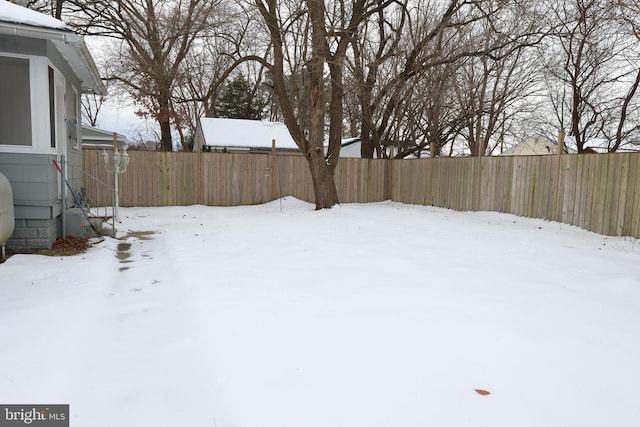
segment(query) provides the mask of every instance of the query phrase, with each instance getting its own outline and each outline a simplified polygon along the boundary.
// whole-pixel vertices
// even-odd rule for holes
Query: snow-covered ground
[[[119,239],[106,239],[82,255],[64,258],[17,254],[0,266],[0,403],[70,403],[72,427],[425,427],[527,427],[640,426],[640,240],[599,236],[567,225],[492,213],[465,213],[385,202],[314,211],[312,205],[290,198],[260,206],[225,208],[217,207],[123,208]]]

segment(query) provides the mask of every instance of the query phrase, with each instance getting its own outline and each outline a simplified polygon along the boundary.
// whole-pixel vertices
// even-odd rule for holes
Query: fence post
[[[277,165],[276,152],[276,140],[272,138],[271,157],[271,186],[271,199],[276,201],[276,185],[277,173],[276,169]]]
[[[393,187],[392,183],[393,179],[393,167],[394,149],[393,145],[389,147],[389,155],[385,162],[384,177],[384,200],[393,200]]]
[[[557,221],[558,217],[558,212],[560,179],[560,174],[562,154],[564,153],[564,147],[565,133],[564,129],[560,129],[558,135],[557,154],[556,169],[554,187],[554,197],[552,210],[551,215],[551,221]]]
[[[202,174],[202,136],[199,134],[197,134],[195,143],[196,157],[196,170],[195,183],[196,199],[196,203],[200,205],[204,204],[204,199],[203,195],[204,189]]]
[[[479,153],[473,160],[476,170],[475,170],[473,186],[473,204],[472,211],[480,211],[482,203],[482,166],[483,156]]]

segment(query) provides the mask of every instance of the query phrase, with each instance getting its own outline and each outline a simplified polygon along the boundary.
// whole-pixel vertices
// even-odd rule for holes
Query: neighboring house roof
[[[114,132],[112,132],[97,128],[85,125],[82,125],[82,146],[89,148],[102,147],[106,148],[113,147],[113,136]],[[123,147],[128,145],[128,141],[125,135],[117,134],[118,147]]]
[[[340,157],[344,157],[359,158],[361,157],[361,140],[358,136],[353,138],[348,138],[342,139],[341,144]]]
[[[76,34],[63,22],[52,17],[9,2],[5,0],[0,0],[0,34],[3,34],[50,40],[67,62],[71,68],[81,81],[83,93],[91,93],[106,94],[106,88],[102,82],[96,66],[82,36]]]
[[[272,146],[272,140],[276,140],[276,149],[282,149],[299,150],[287,128],[283,123],[254,120],[238,119],[216,118],[200,118],[200,125],[204,146],[241,150],[257,149],[270,150]]]
[[[501,155],[507,156],[522,155],[538,155],[557,154],[557,144],[544,136],[536,136],[528,139],[503,152]]]
[[[543,136],[536,136],[516,145],[502,153],[501,155],[534,155],[557,154],[557,142]],[[591,138],[584,145],[584,153],[605,153],[609,152],[610,142],[604,139],[599,139]],[[570,136],[565,136],[565,153],[576,153],[578,152],[574,137]],[[628,143],[620,146],[617,152],[630,152],[639,151],[640,147]]]
[[[219,118],[200,118],[200,128],[203,139],[202,143],[208,147],[224,149],[231,151],[270,151],[272,147],[272,140],[276,140],[276,150],[300,151],[299,150],[284,123],[255,120]],[[360,138],[355,137],[342,139],[341,157],[361,157],[360,150]]]
[[[608,153],[610,148],[614,145],[614,143],[602,138],[589,138],[584,144],[584,151],[594,153]],[[624,141],[618,148],[616,152],[620,153],[625,152],[633,152],[640,151],[640,146],[632,144]],[[577,152],[577,148],[574,136],[567,136],[565,139],[565,146],[574,152]]]

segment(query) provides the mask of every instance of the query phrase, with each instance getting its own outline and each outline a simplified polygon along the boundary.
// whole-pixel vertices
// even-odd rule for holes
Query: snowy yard
[[[70,403],[71,427],[469,427],[640,426],[640,240],[599,236],[567,225],[492,213],[466,213],[392,203],[345,205],[316,213],[312,205],[290,198],[265,205],[233,208],[190,207],[122,209],[119,239],[108,239],[79,256],[61,258],[18,254],[0,266],[0,403]]]

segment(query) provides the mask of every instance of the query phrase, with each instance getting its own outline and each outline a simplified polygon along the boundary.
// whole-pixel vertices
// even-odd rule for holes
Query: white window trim
[[[63,123],[63,129],[56,129],[56,135],[55,133],[56,142],[55,147],[51,147],[50,140],[51,142],[50,135],[51,130],[49,124],[49,120],[46,121],[48,131],[46,141],[46,145],[48,154],[56,155],[60,154],[61,148],[64,148],[65,154],[67,149],[66,132],[66,127]],[[60,84],[63,88],[62,96],[66,98],[66,79],[62,73],[46,57],[46,67],[51,67],[54,73],[54,105],[57,105],[58,95],[59,97],[58,88]],[[66,107],[62,107],[63,111],[59,111],[56,107],[55,116],[55,122],[59,123],[60,119],[59,115],[63,114],[63,121],[66,125]],[[44,76],[47,83],[47,90],[48,88],[48,69]],[[49,103],[48,96],[48,89],[47,92],[47,100],[46,104],[48,112]],[[64,134],[64,141],[60,141],[60,136]],[[47,118],[49,117],[47,113]]]
[[[32,130],[32,136],[31,145],[18,145],[4,144],[0,145],[0,151],[7,153],[37,153],[36,147],[34,144],[34,135],[33,133],[35,128],[33,119],[34,115],[34,104],[35,100],[32,81],[34,77],[33,64],[33,58],[37,58],[36,56],[4,52],[0,52],[0,56],[9,58],[24,59],[28,61],[29,65],[29,80],[30,102],[30,122]]]
[[[42,154],[58,155],[61,142],[56,139],[56,147],[50,147],[49,103],[48,94],[48,66],[54,70],[54,80],[57,84],[62,81],[65,92],[67,83],[65,76],[60,71],[46,56],[32,55],[28,55],[16,53],[0,52],[0,56],[5,57],[21,59],[25,59],[29,61],[30,104],[32,138],[31,145],[14,145],[4,144],[0,146],[0,152],[7,153]],[[56,122],[60,112],[56,111]],[[66,115],[66,110],[61,113]]]
[[[76,133],[75,132],[76,137],[71,149],[75,150],[80,150],[81,146],[80,139],[81,141],[81,132],[80,117],[81,113],[80,109],[81,101],[80,97],[79,92],[76,87],[72,85],[71,87],[73,96],[74,98],[72,102],[75,104],[75,109]]]

